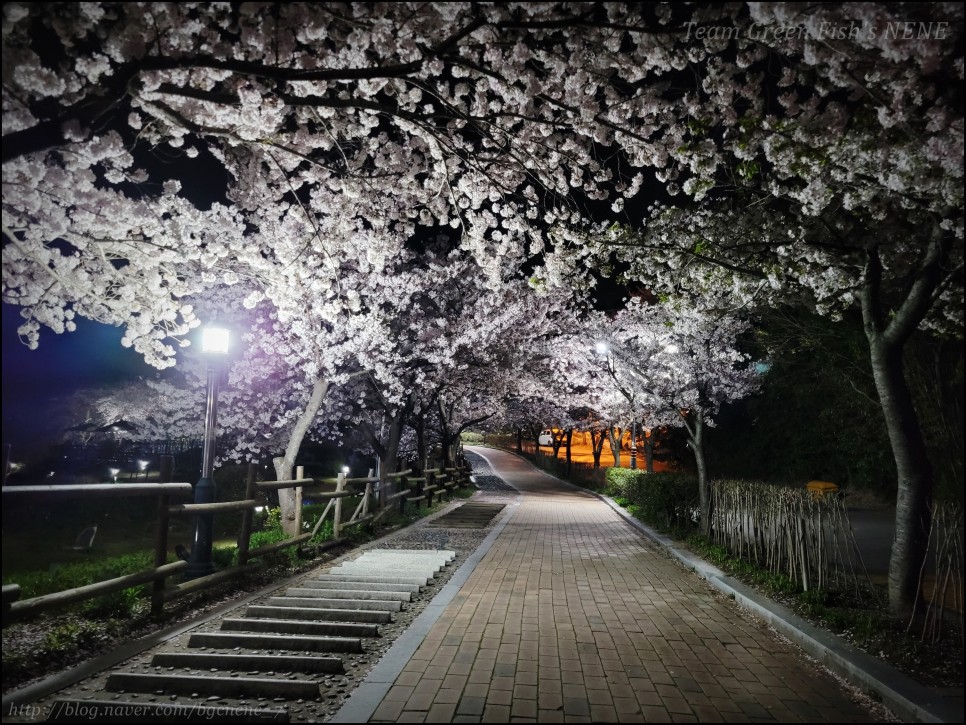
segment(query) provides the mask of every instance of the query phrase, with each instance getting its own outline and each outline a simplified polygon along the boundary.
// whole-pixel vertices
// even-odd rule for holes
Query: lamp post
[[[202,333],[201,349],[207,360],[207,388],[203,453],[201,476],[194,489],[194,503],[199,504],[214,503],[216,491],[213,473],[217,419],[217,404],[219,381],[222,371],[222,362],[227,354],[229,342],[229,330],[220,327],[208,326]],[[196,517],[196,524],[193,544],[186,574],[189,579],[204,576],[213,572],[214,568],[211,557],[213,538],[213,513],[199,513]]]
[[[117,477],[120,472],[120,468],[111,468],[110,467],[109,472],[112,477],[113,484],[117,482]]]
[[[147,476],[146,471],[148,465],[148,461],[143,460],[139,460],[138,463],[141,474],[143,474],[146,481]]]

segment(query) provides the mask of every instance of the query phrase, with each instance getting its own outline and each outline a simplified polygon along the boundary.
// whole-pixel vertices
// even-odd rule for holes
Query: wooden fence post
[[[158,511],[154,563],[155,568],[159,568],[166,563],[168,546],[170,518],[168,511],[170,497],[166,495],[159,495],[158,500]],[[157,579],[152,584],[152,591],[151,608],[153,616],[159,617],[163,614],[165,579]],[[170,483],[173,476],[173,466],[174,458],[170,455],[161,455],[159,461],[159,483]]]
[[[302,514],[303,492],[303,486],[295,486],[295,521],[296,537],[302,533]],[[297,466],[295,479],[300,479],[304,478],[304,466]]]
[[[159,477],[158,481],[161,483],[167,483],[172,481],[173,477],[174,457],[171,455],[160,455],[159,472]]]
[[[408,489],[408,482],[407,477],[404,475],[399,477],[398,482],[399,480],[398,492],[401,493]],[[408,497],[406,496],[399,496],[399,510],[400,514],[405,514],[405,504]]]
[[[154,560],[154,566],[157,570],[166,563],[168,546],[169,520],[168,508],[169,504],[169,496],[162,494],[158,496],[158,510],[156,540]],[[164,600],[163,593],[166,581],[162,578],[153,580],[152,587],[151,612],[153,616],[160,617],[163,613]]]
[[[243,511],[242,525],[238,543],[238,555],[239,565],[243,565],[247,563],[248,559],[248,554],[253,524],[254,509],[248,508]],[[255,464],[250,462],[248,468],[245,493],[245,500],[253,499],[257,496],[256,475],[256,471]]]
[[[373,495],[373,487],[371,481],[367,481],[363,495],[361,514],[363,516],[368,515],[370,499]],[[373,478],[375,474],[374,469],[369,469],[367,476],[367,478]],[[381,470],[381,466],[378,468]]]
[[[340,537],[341,529],[342,497],[335,499],[333,526],[333,539],[337,541]],[[345,489],[345,485],[346,476],[344,472],[339,472],[336,488],[336,492],[341,494]]]

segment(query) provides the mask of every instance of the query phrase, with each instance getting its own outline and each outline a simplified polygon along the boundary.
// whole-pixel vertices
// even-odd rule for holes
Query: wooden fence
[[[56,607],[87,600],[109,593],[148,583],[152,584],[152,614],[161,615],[165,603],[245,574],[255,568],[250,560],[290,547],[301,547],[316,535],[323,521],[331,516],[334,539],[323,546],[327,549],[342,543],[341,534],[347,528],[379,520],[393,510],[404,512],[406,503],[432,505],[434,498],[446,496],[469,483],[469,469],[461,460],[456,467],[426,470],[416,477],[408,470],[382,477],[347,478],[343,473],[336,478],[305,478],[303,467],[298,467],[295,479],[280,481],[256,481],[256,466],[249,465],[245,496],[242,500],[198,504],[171,500],[193,496],[193,486],[189,483],[117,483],[73,485],[7,486],[2,488],[2,498],[47,495],[86,498],[108,496],[117,498],[152,496],[158,498],[154,568],[104,581],[22,600],[18,584],[4,585],[2,589],[3,625]],[[243,516],[238,551],[238,564],[202,577],[172,584],[168,578],[185,573],[187,561],[168,562],[170,521],[176,517],[219,514],[241,510]],[[296,489],[297,534],[292,538],[253,549],[249,548],[255,509],[260,505],[259,494],[286,488]],[[302,533],[301,508],[303,493],[310,490],[314,499],[329,500],[311,532]],[[344,515],[342,501],[351,497],[360,499],[347,519]]]
[[[873,590],[852,531],[843,498],[833,493],[816,494],[804,488],[794,488],[744,481],[714,481],[711,486],[712,508],[712,539],[733,555],[753,563],[774,574],[786,576],[805,591],[813,589],[834,589],[862,594]]]

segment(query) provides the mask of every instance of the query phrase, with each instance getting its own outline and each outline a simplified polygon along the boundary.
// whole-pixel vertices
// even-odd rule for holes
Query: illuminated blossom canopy
[[[792,301],[832,316],[853,305],[861,308],[899,475],[896,552],[924,546],[932,480],[901,365],[903,344],[917,328],[962,335],[963,207],[962,4],[793,3],[663,4],[627,3],[12,3],[3,5],[3,301],[22,307],[21,339],[36,347],[42,330],[71,331],[78,316],[125,327],[124,341],[155,367],[169,367],[199,319],[195,305],[216,288],[244,288],[247,309],[264,304],[286,334],[303,341],[363,311],[367,294],[422,237],[446,229],[493,289],[524,274],[541,292],[585,283],[590,272],[624,271],[664,297],[697,296],[707,309]],[[891,599],[907,606],[915,585],[912,559],[890,572]],[[329,383],[324,360],[313,360],[314,388]]]

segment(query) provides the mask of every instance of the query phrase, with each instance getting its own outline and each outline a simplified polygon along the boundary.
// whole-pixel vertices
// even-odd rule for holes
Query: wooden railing
[[[3,585],[2,600],[4,624],[59,606],[82,601],[143,584],[152,583],[151,612],[160,617],[166,602],[200,591],[251,571],[254,567],[250,560],[291,547],[300,547],[315,537],[322,524],[331,515],[334,538],[319,548],[330,548],[342,543],[341,534],[347,528],[379,520],[397,507],[403,513],[407,503],[431,505],[435,497],[445,496],[469,482],[469,469],[463,464],[452,468],[427,470],[417,477],[407,470],[382,477],[347,478],[343,473],[335,478],[305,478],[303,466],[296,469],[296,478],[282,481],[257,481],[255,465],[248,468],[245,496],[242,500],[200,504],[185,502],[172,502],[172,498],[187,498],[194,492],[191,483],[160,483],[17,486],[5,486],[2,490],[3,497],[41,495],[88,497],[157,496],[157,525],[153,568],[108,580],[20,601],[21,589],[17,584]],[[171,518],[242,511],[242,522],[238,545],[238,564],[208,575],[175,584],[166,584],[168,578],[184,572],[188,565],[185,561],[167,562]],[[262,546],[253,550],[249,548],[254,526],[254,511],[260,505],[259,494],[293,487],[296,492],[296,534],[289,539]],[[313,499],[329,500],[311,532],[302,533],[302,497],[306,490],[311,490]],[[343,500],[355,497],[360,500],[346,520],[343,515]]]

